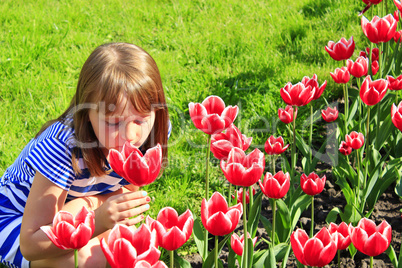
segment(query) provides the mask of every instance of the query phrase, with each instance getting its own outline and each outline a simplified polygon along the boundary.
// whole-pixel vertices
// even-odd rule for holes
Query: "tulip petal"
[[[218,133],[224,130],[225,128],[225,120],[222,119],[219,115],[215,114],[207,114],[201,121],[201,126],[200,130],[201,130],[207,134],[211,135],[214,134]]]
[[[389,246],[388,240],[381,234],[377,232],[370,236],[364,244],[363,251],[364,249],[363,253],[369,256],[376,256],[384,252]]]
[[[146,250],[148,251],[142,252],[144,253],[138,255],[136,259],[137,264],[140,261],[145,261],[152,265],[158,262],[158,261],[160,257],[161,253],[156,247],[152,246],[151,247]]]
[[[225,104],[223,100],[218,96],[208,96],[202,103],[202,104],[205,108],[208,114],[216,114],[220,116],[225,108]]]
[[[236,118],[238,114],[239,110],[237,105],[233,106],[235,107],[230,106],[226,107],[223,111],[221,115],[221,117],[225,122],[225,126],[226,128],[230,126],[234,121]]]
[[[61,244],[58,238],[54,233],[52,227],[48,226],[41,226],[40,228],[48,237],[52,242],[53,244],[59,248],[64,249],[68,249],[68,248]]]
[[[300,229],[295,230],[291,235],[291,246],[297,260],[304,265],[308,265],[305,260],[304,255],[304,247],[309,238],[307,234],[304,230]]]
[[[178,214],[176,210],[174,208],[170,207],[163,207],[165,208],[161,209],[159,213],[158,212],[157,221],[158,221],[163,225],[165,229],[169,229],[175,226],[177,226],[178,222]]]
[[[121,176],[122,177],[126,177],[126,175],[123,168],[124,163],[124,159],[120,152],[114,149],[110,149],[112,150],[109,150],[109,161],[110,165],[114,172]]]
[[[201,122],[202,120],[208,113],[205,107],[202,105],[198,103],[195,103],[195,104],[191,102],[190,104],[189,102],[189,112],[191,119],[193,122],[196,128],[201,129],[202,129],[202,125]]]

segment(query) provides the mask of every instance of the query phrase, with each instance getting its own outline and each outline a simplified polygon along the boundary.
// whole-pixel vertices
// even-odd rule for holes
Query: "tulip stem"
[[[310,102],[310,125],[309,142],[309,158],[311,164],[312,161],[312,140],[313,124],[313,106]],[[310,172],[310,171],[311,170],[307,171]]]
[[[294,175],[296,167],[296,125],[295,121],[296,117],[296,111],[297,107],[294,107],[293,112],[293,123],[292,121],[293,127],[293,141],[291,155],[291,162],[292,166],[291,169],[291,184],[295,183],[294,182]],[[293,190],[293,187],[290,188]]]
[[[381,119],[380,118],[380,113],[381,103],[378,103],[377,107],[376,122],[377,123],[376,130],[376,149],[379,150],[381,145],[380,145],[378,141],[379,136],[380,124]],[[382,62],[383,62],[381,53],[383,50],[383,43],[381,43],[381,44],[379,47],[379,78],[382,78]]]
[[[228,205],[230,208],[231,204],[231,197],[232,185],[233,184],[229,183],[228,198]],[[236,194],[237,196],[237,191]]]
[[[78,249],[74,249],[74,256],[75,268],[78,268]]]
[[[340,254],[340,250],[337,251],[338,263],[338,268],[341,268]]]
[[[272,247],[276,246],[275,245],[275,235],[276,219],[276,199],[273,199],[272,211],[273,215],[272,226],[272,235],[271,237]]]
[[[209,200],[209,161],[210,155],[211,139],[211,135],[208,135],[207,147],[206,162],[206,172],[205,191],[205,196],[206,200]],[[204,235],[204,253],[205,259],[208,254],[208,232],[209,231],[205,230]]]
[[[170,259],[170,268],[174,268],[174,250],[170,250],[172,251],[169,251]]]
[[[276,159],[275,155],[272,155],[271,157],[272,169],[272,173],[274,176],[275,172],[275,165]]]
[[[370,268],[373,268],[373,256],[370,256]]]
[[[205,197],[207,201],[209,198],[209,164],[211,140],[211,135],[208,135],[207,148],[208,148],[206,156],[206,176],[205,193]]]
[[[357,149],[356,152],[357,168],[357,185],[356,196],[359,203],[360,191],[361,188],[360,187],[361,184],[360,183],[360,153]]]
[[[249,213],[251,213],[251,210],[253,206],[253,186],[249,186],[249,191],[248,189],[249,193]],[[248,194],[246,192],[248,191],[244,191],[247,189],[245,187],[243,190],[243,195],[244,195]]]
[[[219,245],[218,236],[215,236],[215,268],[216,268],[220,267],[218,265],[218,249]]]
[[[247,219],[246,206],[247,208],[246,199],[246,195],[247,194],[243,193],[243,222],[244,234],[244,238],[243,257],[243,261],[242,266],[243,268],[247,268],[248,260],[247,261],[248,255],[248,240],[247,223]]]
[[[311,239],[314,235],[314,194],[311,199],[311,224],[310,233],[310,237]]]

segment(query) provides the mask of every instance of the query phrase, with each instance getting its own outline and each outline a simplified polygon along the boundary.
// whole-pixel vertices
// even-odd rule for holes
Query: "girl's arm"
[[[124,193],[120,191],[105,195],[99,195],[81,198],[76,199],[65,204],[67,192],[56,185],[41,174],[37,172],[34,179],[26,204],[21,227],[20,242],[20,248],[24,257],[29,260],[35,260],[56,257],[68,253],[69,251],[57,248],[40,228],[42,225],[51,225],[54,217],[57,212],[61,210],[65,210],[70,211],[74,216],[83,205],[90,209],[95,211],[95,228],[94,237],[99,235],[112,228],[118,223],[130,226],[140,222],[143,218],[142,213],[150,208],[147,204],[150,200],[149,196],[144,196],[144,191],[130,192]]]

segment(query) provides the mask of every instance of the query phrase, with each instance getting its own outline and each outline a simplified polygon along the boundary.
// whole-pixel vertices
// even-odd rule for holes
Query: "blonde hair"
[[[82,171],[78,166],[78,159],[81,155],[92,176],[101,176],[107,174],[106,165],[106,159],[90,123],[88,104],[95,104],[98,111],[100,102],[104,106],[106,114],[111,114],[124,94],[139,114],[148,114],[155,110],[155,123],[147,139],[141,147],[145,150],[154,146],[158,143],[162,144],[163,167],[167,160],[168,112],[160,75],[157,65],[151,56],[141,48],[135,45],[126,43],[112,43],[99,46],[94,50],[84,64],[81,70],[75,95],[66,111],[57,119],[49,122],[43,126],[39,134],[54,121],[64,121],[72,113],[76,147],[73,148],[72,161],[74,171],[78,174]],[[94,143],[98,146],[82,146]]]

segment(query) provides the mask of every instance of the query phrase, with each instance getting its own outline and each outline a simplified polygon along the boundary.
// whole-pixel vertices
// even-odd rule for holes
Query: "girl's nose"
[[[133,121],[130,121],[126,123],[125,128],[123,131],[123,136],[122,134],[124,140],[128,141],[133,144],[137,143],[141,138],[141,128],[139,125],[134,123]]]

